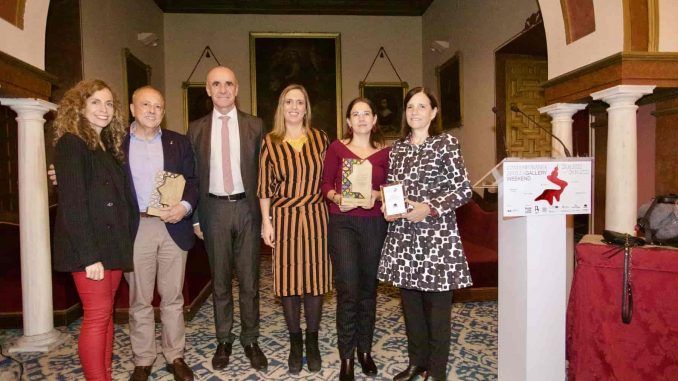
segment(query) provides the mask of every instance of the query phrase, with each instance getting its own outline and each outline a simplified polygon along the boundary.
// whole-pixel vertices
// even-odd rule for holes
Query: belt
[[[222,196],[213,194],[212,193],[208,193],[208,197],[222,200],[226,200],[232,202],[244,199],[246,198],[246,194],[243,192],[237,194],[227,195]]]
[[[143,218],[159,218],[158,216],[150,215],[146,212],[140,212],[140,217]]]

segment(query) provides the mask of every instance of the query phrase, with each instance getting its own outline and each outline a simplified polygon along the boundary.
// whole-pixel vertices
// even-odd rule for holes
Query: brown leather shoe
[[[135,366],[134,370],[129,379],[129,381],[147,381],[150,375],[152,370],[152,366]]]
[[[221,370],[226,368],[229,363],[229,358],[231,354],[232,350],[232,343],[218,343],[216,351],[212,359],[212,365],[213,369],[217,370]]]
[[[258,371],[265,371],[268,365],[268,361],[266,357],[259,347],[257,341],[245,346],[244,347],[246,356],[250,361],[252,368]]]
[[[185,362],[183,358],[176,358],[171,364],[167,363],[167,371],[173,374],[175,381],[193,381],[194,379],[193,373],[191,369]]]

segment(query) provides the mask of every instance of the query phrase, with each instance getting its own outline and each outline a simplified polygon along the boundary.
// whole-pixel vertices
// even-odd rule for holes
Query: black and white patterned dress
[[[436,217],[430,216],[418,223],[411,222],[404,218],[398,219],[390,224],[383,248],[378,274],[380,280],[392,283],[397,287],[425,291],[447,291],[472,286],[472,281],[456,223],[455,209],[466,203],[471,197],[472,191],[457,139],[449,134],[445,133],[435,136],[431,136],[418,146],[410,143],[410,139],[400,140],[394,144],[390,153],[388,183],[399,182],[403,183],[406,196],[413,201],[427,203],[437,213]]]

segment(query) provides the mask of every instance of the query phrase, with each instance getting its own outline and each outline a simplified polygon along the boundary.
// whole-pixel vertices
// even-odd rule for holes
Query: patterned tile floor
[[[186,362],[193,368],[197,380],[337,380],[339,372],[339,358],[336,348],[335,317],[336,305],[333,292],[326,296],[320,335],[321,339],[320,347],[323,357],[323,369],[317,373],[310,373],[305,368],[297,377],[287,374],[288,336],[280,304],[272,295],[270,264],[266,256],[262,268],[261,317],[261,335],[259,343],[269,360],[269,366],[266,372],[257,372],[251,369],[240,344],[234,345],[231,362],[225,371],[212,371],[211,358],[216,348],[211,301],[206,302],[192,321],[187,323],[187,346],[185,356]],[[452,343],[448,371],[448,380],[497,380],[497,302],[454,304],[452,315]],[[373,356],[380,370],[376,377],[364,377],[356,361],[356,380],[389,380],[407,365],[405,329],[397,289],[383,284],[379,288],[377,318],[373,350]],[[77,353],[77,335],[80,325],[79,320],[66,327],[57,328],[72,335],[70,342],[47,354],[32,353],[16,355],[24,364],[25,371],[23,380],[84,380],[79,363]],[[127,325],[116,325],[113,361],[113,380],[127,380],[133,367]],[[17,380],[18,366],[6,358],[0,357],[0,381]],[[152,381],[173,381],[172,376],[165,371],[164,360],[160,353],[154,365]],[[21,334],[20,330],[0,330],[0,344]],[[234,329],[235,334],[240,330],[237,325]],[[238,316],[238,303],[236,302],[236,316]],[[158,334],[157,341],[159,346],[160,338]]]

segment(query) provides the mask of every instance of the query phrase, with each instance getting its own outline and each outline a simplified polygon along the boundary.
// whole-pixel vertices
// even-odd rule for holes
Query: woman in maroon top
[[[328,247],[333,266],[337,293],[337,324],[338,344],[341,360],[340,380],[353,380],[354,353],[357,347],[359,361],[364,374],[372,376],[377,374],[377,368],[370,356],[375,322],[377,281],[376,277],[382,245],[386,234],[387,224],[380,210],[380,186],[385,183],[388,172],[389,148],[385,146],[384,141],[377,124],[376,108],[370,100],[356,97],[348,106],[346,114],[348,128],[344,139],[331,142],[324,160],[322,191],[329,202],[329,228]],[[346,158],[368,160],[372,165],[372,192],[369,207],[361,208],[341,206],[341,191],[342,161]]]

